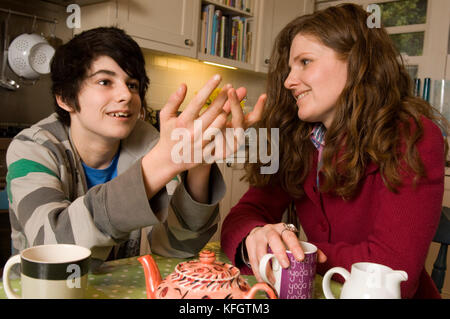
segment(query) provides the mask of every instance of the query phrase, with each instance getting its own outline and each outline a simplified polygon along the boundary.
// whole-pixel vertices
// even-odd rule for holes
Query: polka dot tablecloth
[[[95,274],[89,274],[88,279],[88,287],[86,297],[92,299],[146,299],[146,288],[143,268],[136,257],[105,262]],[[173,272],[177,264],[188,259],[169,258],[156,255],[152,255],[159,268],[162,278]],[[221,250],[218,242],[210,242],[204,248],[214,251],[216,255],[216,260],[228,263],[231,262]],[[321,287],[322,277],[317,275],[315,282],[315,298],[323,298],[322,288]],[[20,279],[12,280],[12,288],[20,295]],[[341,285],[336,283],[332,282],[331,288],[335,295],[339,295]],[[255,276],[243,276],[251,286],[256,283]],[[0,298],[6,298],[2,283],[0,283]],[[265,292],[258,292],[256,298],[265,298]]]

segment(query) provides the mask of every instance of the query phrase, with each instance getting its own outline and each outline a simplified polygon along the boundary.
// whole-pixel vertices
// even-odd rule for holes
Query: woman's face
[[[285,87],[290,90],[297,102],[298,110],[298,116],[301,120],[309,122],[322,122],[328,129],[334,119],[336,101],[342,92],[347,80],[347,62],[340,60],[334,50],[324,45],[314,36],[297,34],[292,42],[290,50],[289,61],[290,72],[284,83]]]

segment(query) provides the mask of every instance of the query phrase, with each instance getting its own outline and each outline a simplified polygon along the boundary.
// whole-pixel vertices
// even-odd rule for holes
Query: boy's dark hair
[[[77,35],[67,43],[59,47],[56,51],[51,64],[52,92],[54,96],[57,95],[61,96],[62,100],[79,112],[78,94],[82,84],[93,61],[100,56],[108,56],[114,60],[130,77],[139,81],[139,92],[142,106],[146,107],[145,96],[149,83],[149,79],[146,74],[144,57],[137,43],[128,35],[123,30],[113,27],[101,27],[85,31]],[[55,110],[61,119],[65,124],[70,125],[70,117],[67,111],[58,106],[55,97]]]

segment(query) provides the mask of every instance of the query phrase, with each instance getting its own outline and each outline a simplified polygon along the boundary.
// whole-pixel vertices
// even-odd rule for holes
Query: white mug
[[[87,281],[91,251],[84,247],[74,245],[60,244],[53,245],[44,245],[36,246],[25,249],[19,254],[11,257],[5,265],[3,275],[3,284],[5,292],[8,298],[13,299],[21,298],[40,299],[80,299],[85,297],[85,291],[87,287]],[[15,293],[11,288],[9,277],[12,266],[16,264],[21,264],[21,285],[22,297]]]

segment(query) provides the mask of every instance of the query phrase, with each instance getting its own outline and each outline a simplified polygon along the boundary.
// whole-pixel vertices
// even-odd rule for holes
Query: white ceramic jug
[[[352,264],[351,273],[341,267],[335,267],[327,271],[323,279],[322,285],[324,294],[327,299],[336,299],[330,289],[330,280],[333,274],[337,273],[344,277],[345,282],[342,288],[340,298],[343,299],[401,299],[400,286],[400,282],[408,280],[408,274],[404,271],[394,270],[386,266],[374,263],[364,262]]]

